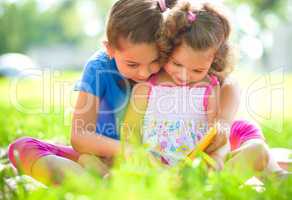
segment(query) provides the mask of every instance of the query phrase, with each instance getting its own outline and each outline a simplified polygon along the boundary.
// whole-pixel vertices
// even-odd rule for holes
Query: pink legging
[[[79,153],[75,151],[72,147],[68,146],[53,144],[40,140],[28,137],[23,137],[18,139],[9,145],[8,156],[10,161],[15,167],[23,169],[25,171],[31,171],[31,167],[32,167],[35,161],[36,161],[41,157],[49,155],[53,155],[58,156],[69,159],[73,161],[77,162],[79,157]],[[231,127],[230,142],[231,146],[231,150],[234,150],[240,147],[245,141],[252,139],[264,139],[264,138],[259,128],[253,124],[249,122],[241,120],[233,123]]]

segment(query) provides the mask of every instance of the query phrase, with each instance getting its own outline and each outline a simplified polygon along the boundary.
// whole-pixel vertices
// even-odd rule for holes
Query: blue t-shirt
[[[83,73],[81,80],[76,83],[75,88],[76,91],[82,91],[87,92],[99,98],[100,106],[97,118],[96,125],[96,132],[105,136],[115,139],[119,139],[118,128],[121,121],[123,117],[123,112],[126,107],[131,89],[129,82],[120,74],[117,68],[116,63],[114,59],[110,59],[105,52],[98,52],[92,56],[84,68]]]

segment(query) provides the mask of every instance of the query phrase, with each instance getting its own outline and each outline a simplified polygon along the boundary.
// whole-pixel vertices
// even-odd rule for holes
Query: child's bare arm
[[[216,164],[215,169],[218,170],[222,170],[224,166],[224,163],[226,159],[226,157],[230,151],[230,146],[229,142],[226,142],[225,144],[210,154],[210,155],[216,162]]]
[[[208,107],[207,111],[208,121],[209,126],[213,126],[215,127],[217,132],[215,137],[211,143],[207,148],[205,151],[212,156],[213,155],[215,155],[215,153],[220,150],[222,156],[220,156],[220,159],[224,157],[226,157],[221,149],[224,147],[228,146],[228,134],[225,130],[221,125],[219,117],[220,109],[220,98],[221,100],[220,94],[221,96],[220,86],[216,86],[209,97],[208,102]]]
[[[239,87],[236,82],[229,79],[227,79],[223,85],[221,87],[220,91],[219,110],[217,118],[222,121],[227,122],[225,123],[230,123],[234,120],[236,113],[237,113],[240,102],[240,91]]]
[[[216,128],[216,132],[217,132],[215,137],[205,151],[210,154],[211,153],[215,151],[226,143],[227,139],[226,134],[220,130],[220,127],[218,127],[218,115],[220,108],[220,88],[219,86],[215,86],[213,90],[208,99],[208,106],[207,110],[208,124],[210,126],[215,126]]]
[[[207,153],[211,153],[215,151],[223,145],[228,141],[230,128],[232,121],[233,121],[239,106],[240,98],[239,88],[235,82],[227,81],[221,86],[220,90],[219,95],[217,95],[218,100],[217,101],[213,100],[216,98],[209,99],[209,105],[211,110],[215,110],[214,106],[215,107],[219,108],[212,114],[208,115],[209,117],[209,121],[212,122],[216,121],[219,122],[220,126],[219,134],[215,137],[214,142],[208,147],[206,151]],[[222,132],[226,132],[223,135]]]
[[[219,117],[220,109],[221,101],[220,103],[221,97],[221,91],[219,86],[216,86],[209,97],[208,102],[208,113],[207,111],[208,119],[208,124],[215,127],[217,132],[215,137],[211,143],[206,150],[206,151],[216,162],[216,167],[215,165],[216,170],[220,170],[223,169],[224,165],[224,161],[227,154],[230,150],[229,146],[228,133],[222,128],[225,128],[221,126]]]
[[[92,154],[98,156],[111,157],[118,154],[120,147],[120,142],[116,140],[106,137],[96,133],[96,120],[99,108],[99,98],[95,96],[85,92],[80,92],[77,101],[73,115],[71,135],[71,143],[74,149],[80,153],[85,154]]]

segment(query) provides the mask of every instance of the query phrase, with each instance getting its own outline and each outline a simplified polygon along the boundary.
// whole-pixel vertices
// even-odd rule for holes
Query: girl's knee
[[[255,140],[251,142],[250,142],[247,148],[248,148],[251,153],[252,156],[254,156],[255,162],[255,168],[257,171],[261,171],[265,169],[267,167],[269,159],[269,150],[267,145],[264,141],[260,140]]]
[[[8,146],[8,157],[12,164],[15,166],[16,162],[15,164],[16,157],[18,157],[20,152],[21,152],[23,148],[24,147],[28,140],[29,141],[33,138],[26,137],[22,137],[17,139],[13,142],[9,144],[11,145]]]
[[[27,173],[25,169],[25,160],[28,160],[32,158],[29,155],[29,150],[33,148],[31,144],[35,143],[35,139],[28,137],[22,137],[18,139],[17,139],[9,145],[8,150],[8,158],[15,168],[22,170],[26,173]]]
[[[15,141],[10,144],[8,149],[10,153],[21,152],[26,146],[27,148],[29,144],[31,144],[36,141],[35,139],[28,137],[22,137],[15,140]]]
[[[20,150],[25,146],[26,146],[27,143],[30,143],[36,140],[30,137],[22,137],[17,139],[9,145],[9,149],[13,148],[11,149],[16,150]]]
[[[90,163],[94,163],[101,162],[101,160],[97,157],[93,155],[87,154],[81,154],[79,157],[78,162],[80,165],[84,167],[85,166]]]
[[[109,166],[104,162],[105,160],[93,155],[85,154],[81,154],[79,158],[78,163],[84,168],[97,170],[99,174],[103,176],[109,172]]]

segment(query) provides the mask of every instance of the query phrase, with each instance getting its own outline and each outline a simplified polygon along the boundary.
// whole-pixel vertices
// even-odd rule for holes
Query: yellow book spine
[[[212,141],[216,135],[217,133],[217,132],[216,128],[212,127],[208,132],[198,143],[195,149],[188,154],[187,158],[190,158],[188,159],[194,160],[195,157],[198,152],[201,152],[205,150]]]

